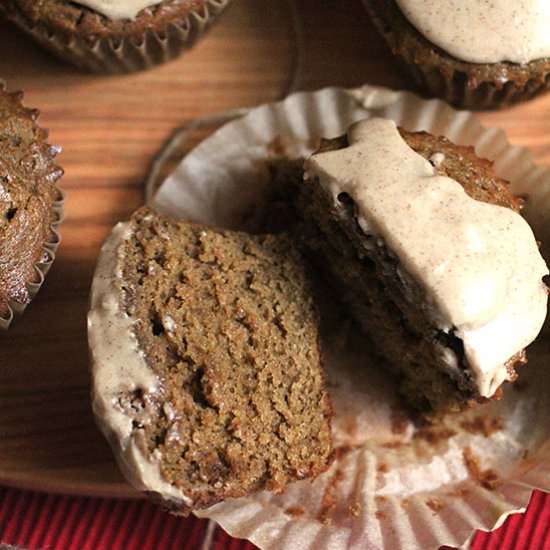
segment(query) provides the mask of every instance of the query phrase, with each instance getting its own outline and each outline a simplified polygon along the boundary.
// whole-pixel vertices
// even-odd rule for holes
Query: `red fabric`
[[[0,542],[37,550],[199,550],[207,533],[208,522],[194,518],[180,518],[167,514],[148,502],[59,496],[17,490],[9,488],[0,488]],[[500,529],[490,534],[479,532],[474,540],[470,550],[550,550],[550,494],[535,492],[526,513],[511,516]],[[219,528],[215,528],[212,535],[210,550],[255,550],[255,546],[250,543],[231,538]]]

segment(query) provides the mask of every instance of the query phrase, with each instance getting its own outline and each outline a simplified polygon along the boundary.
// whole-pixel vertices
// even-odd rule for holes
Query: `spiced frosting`
[[[425,293],[425,307],[435,325],[445,331],[452,332],[463,341],[466,358],[481,396],[490,397],[505,379],[510,378],[505,362],[536,338],[546,316],[547,292],[542,278],[548,271],[530,227],[519,214],[508,208],[473,200],[456,180],[438,174],[434,165],[411,149],[400,135],[394,121],[376,118],[359,122],[348,130],[349,146],[343,149],[315,154],[306,164],[307,174],[318,178],[322,186],[332,195],[338,207],[343,194],[350,196],[356,206],[359,226],[366,233],[375,235],[396,255],[404,270],[418,283]]]
[[[494,63],[507,61],[522,64],[535,60],[550,57],[550,0],[519,0],[511,2],[506,0],[483,1],[473,0],[395,0],[402,12],[415,28],[431,42],[459,60],[475,63]]]

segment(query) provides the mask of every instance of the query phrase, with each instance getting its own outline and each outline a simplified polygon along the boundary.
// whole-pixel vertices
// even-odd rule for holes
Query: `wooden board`
[[[96,495],[135,495],[123,481],[111,457],[110,450],[93,423],[89,400],[86,318],[88,292],[99,246],[114,223],[125,218],[143,201],[143,182],[155,154],[176,128],[192,120],[218,112],[282,98],[291,88],[314,89],[328,85],[355,86],[365,83],[401,88],[408,87],[371,27],[359,0],[320,2],[313,0],[236,0],[217,26],[193,51],[171,63],[145,73],[123,76],[86,75],[51,57],[10,26],[0,21],[0,77],[6,79],[11,89],[24,89],[27,104],[42,110],[41,123],[50,129],[51,141],[65,148],[60,160],[66,171],[62,184],[67,193],[66,219],[61,229],[63,241],[55,263],[40,294],[17,325],[0,338],[0,483],[60,492]],[[538,162],[550,162],[550,95],[508,111],[481,115],[484,123],[505,127],[512,142],[530,146]],[[293,28],[292,3],[300,14],[302,33]]]

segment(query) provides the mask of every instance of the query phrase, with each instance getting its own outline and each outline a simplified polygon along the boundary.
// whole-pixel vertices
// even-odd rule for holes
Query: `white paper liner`
[[[529,350],[529,365],[521,370],[518,382],[506,386],[504,399],[451,418],[427,432],[417,432],[408,420],[396,431],[396,398],[392,379],[381,370],[364,367],[375,362],[359,332],[352,330],[336,308],[325,322],[323,343],[335,413],[333,432],[338,456],[329,471],[312,482],[304,481],[293,484],[280,495],[264,492],[250,498],[232,499],[196,514],[216,521],[233,536],[247,538],[263,549],[411,549],[461,545],[478,529],[494,530],[508,515],[524,509],[534,488],[550,491],[550,369],[545,369],[550,353],[548,326]],[[328,88],[315,93],[297,93],[280,103],[257,107],[241,118],[227,124],[191,151],[161,187],[150,203],[158,210],[174,216],[203,223],[236,228],[245,213],[258,202],[269,176],[265,161],[272,154],[274,141],[284,145],[287,155],[305,155],[317,146],[320,137],[334,137],[343,133],[352,122],[370,116],[388,117],[409,131],[422,130],[446,136],[457,144],[474,145],[479,156],[494,160],[497,173],[511,181],[513,191],[528,198],[524,212],[540,240],[550,243],[545,225],[550,207],[550,169],[535,166],[525,149],[510,146],[501,130],[483,128],[470,112],[457,112],[439,100],[424,101],[412,94],[365,86],[355,90]],[[474,422],[490,424],[491,420],[503,427],[485,435],[471,428]]]

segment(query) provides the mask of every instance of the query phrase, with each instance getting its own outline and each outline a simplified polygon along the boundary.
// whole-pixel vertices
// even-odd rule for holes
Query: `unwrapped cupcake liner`
[[[546,70],[540,74],[521,83],[513,80],[480,80],[461,70],[450,70],[434,63],[416,63],[402,55],[396,46],[395,37],[372,5],[370,0],[362,0],[376,29],[385,42],[400,65],[412,78],[417,86],[426,91],[431,95],[442,99],[458,108],[476,110],[484,110],[504,108],[519,102],[528,100],[550,89],[550,71]]]
[[[550,490],[550,330],[548,323],[535,343],[528,349],[529,364],[521,369],[518,381],[505,387],[503,399],[445,418],[431,427],[415,427],[398,405],[396,384],[355,326],[335,304],[323,304],[322,343],[334,411],[333,428],[335,460],[330,469],[313,481],[294,482],[279,496],[266,491],[247,498],[231,499],[195,514],[214,520],[233,536],[249,539],[263,549],[424,549],[464,545],[477,529],[492,530],[501,525],[507,515],[524,510],[534,489]],[[535,166],[525,148],[510,146],[501,130],[482,127],[470,112],[457,112],[439,100],[425,101],[412,94],[367,86],[353,90],[329,88],[313,93],[296,93],[282,102],[260,106],[224,126],[194,148],[161,186],[149,203],[158,210],[181,219],[238,229],[248,213],[258,205],[271,177],[266,165],[276,156],[301,157],[316,149],[321,136],[329,138],[343,134],[351,123],[370,116],[388,117],[407,130],[444,135],[457,144],[474,146],[478,155],[493,160],[497,174],[511,181],[512,191],[526,198],[525,215],[541,242],[550,243],[550,169]],[[550,250],[542,249],[548,259]]]
[[[123,37],[98,36],[92,40],[74,33],[69,36],[55,31],[40,22],[30,22],[17,11],[4,11],[0,2],[0,11],[43,46],[62,59],[70,62],[84,70],[100,73],[126,73],[144,70],[173,59],[189,48],[207,31],[231,0],[207,0],[199,10],[191,11],[181,22],[168,24],[161,32],[151,28],[146,28],[141,36]]]

